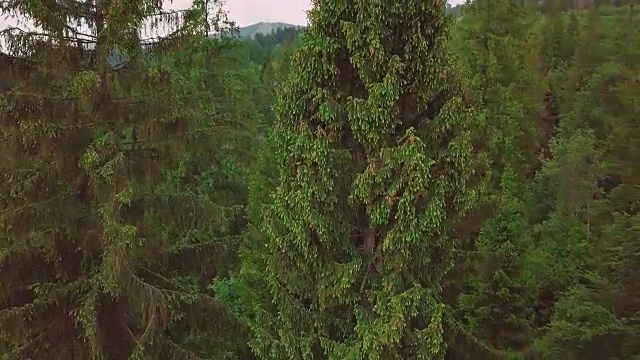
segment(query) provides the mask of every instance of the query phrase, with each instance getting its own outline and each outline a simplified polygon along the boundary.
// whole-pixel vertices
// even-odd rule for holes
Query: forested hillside
[[[451,9],[444,1],[315,1],[308,26],[243,37],[218,0],[196,0],[188,11],[165,11],[159,1],[28,1],[0,1],[0,13],[32,21],[38,31],[14,26],[0,31],[0,360],[241,359],[470,359],[640,359],[640,10],[632,1],[478,0]],[[123,62],[109,61],[117,51]]]
[[[277,23],[263,22],[258,23],[238,28],[239,35],[244,38],[253,38],[257,36],[267,36],[273,32],[276,32],[292,28],[297,29],[302,28],[302,26],[278,22]]]

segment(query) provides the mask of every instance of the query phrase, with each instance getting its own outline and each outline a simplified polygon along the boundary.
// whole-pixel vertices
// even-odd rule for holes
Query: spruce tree
[[[462,20],[457,24],[457,50],[463,62],[469,69],[482,100],[482,114],[489,132],[487,141],[492,163],[490,208],[485,211],[487,220],[484,224],[477,243],[472,276],[467,278],[460,298],[457,316],[463,327],[467,337],[458,339],[449,356],[456,358],[496,357],[516,353],[527,345],[529,331],[529,308],[531,292],[521,275],[523,259],[528,247],[528,220],[522,195],[528,186],[528,178],[535,168],[539,149],[538,136],[541,104],[546,90],[540,67],[543,23],[527,1],[477,0],[469,5]]]
[[[478,274],[469,278],[466,291],[460,298],[462,317],[469,329],[486,347],[502,353],[516,353],[526,347],[531,336],[530,320],[533,291],[528,287],[532,284],[521,275],[524,257],[528,250],[530,239],[525,205],[521,198],[523,191],[526,187],[513,171],[507,170],[502,175],[497,211],[484,225],[477,246],[482,260]],[[467,354],[467,358],[473,358]]]
[[[242,149],[248,141],[236,129],[246,129],[252,118],[242,113],[213,104],[221,95],[233,101],[242,85],[220,89],[229,79],[215,76],[202,69],[203,62],[221,55],[216,46],[203,44],[205,3],[197,0],[190,11],[166,13],[158,1],[134,1],[55,2],[34,0],[1,2],[0,12],[33,20],[39,32],[8,28],[1,33],[10,53],[26,65],[15,69],[15,81],[0,98],[0,284],[0,350],[5,359],[172,359],[201,357],[224,358],[234,351],[228,340],[239,338],[237,325],[229,320],[206,288],[219,272],[231,239],[240,231],[233,223],[241,202],[225,193],[229,183],[237,183],[228,153]],[[144,23],[169,29],[169,35],[144,46]],[[184,47],[198,48],[200,52],[186,51],[178,58],[169,56]],[[215,24],[223,34],[227,31],[222,21]],[[218,83],[218,97],[208,88]]]
[[[521,178],[529,174],[537,160],[540,107],[546,89],[539,64],[541,51],[540,40],[541,34],[540,21],[527,0],[477,0],[470,4],[458,28],[462,43],[459,50],[463,61],[477,78],[478,88],[482,98],[483,110],[490,132],[488,143],[494,170],[493,185],[499,187],[502,169],[509,168],[515,171]]]
[[[258,251],[246,254],[243,271],[260,280],[249,285],[256,300],[245,314],[254,336],[251,346],[264,359],[421,359],[445,357],[448,310],[441,291],[448,275],[464,257],[457,227],[477,201],[478,166],[484,157],[473,153],[474,121],[471,101],[446,47],[451,18],[445,14],[445,1],[355,1],[318,0],[310,14],[310,24],[293,59],[292,72],[280,91],[275,110],[277,118],[274,134],[274,165],[278,173],[278,185],[262,210],[260,243],[247,244]]]

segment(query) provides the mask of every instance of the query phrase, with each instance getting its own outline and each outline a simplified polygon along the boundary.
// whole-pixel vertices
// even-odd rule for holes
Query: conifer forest
[[[159,0],[1,0],[0,15],[19,22],[0,29],[0,360],[177,360],[182,359],[261,360],[640,360],[640,4],[632,0],[473,0],[453,8],[443,0],[313,0],[308,25],[243,38],[220,0],[194,0],[191,9],[168,11]]]

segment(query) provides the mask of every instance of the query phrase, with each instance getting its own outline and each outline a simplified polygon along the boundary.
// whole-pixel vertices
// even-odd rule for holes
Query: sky
[[[259,22],[281,22],[299,25],[305,25],[307,21],[306,16],[306,11],[311,7],[311,0],[227,0],[226,5],[230,18],[235,21],[238,26],[244,26]],[[174,0],[174,6],[180,7],[188,7],[192,0]],[[453,5],[464,2],[464,0],[448,0]]]
[[[307,21],[306,12],[311,6],[311,0],[226,0],[225,7],[229,14],[231,20],[235,21],[238,26],[245,26],[259,22],[281,22],[302,25],[306,25]],[[168,5],[165,7],[173,9],[183,9],[188,8],[191,4],[193,0],[174,0],[169,6],[169,1],[165,0]],[[0,29],[4,28],[8,25],[14,25],[14,22],[9,22],[0,16]],[[465,0],[448,0],[453,5],[461,3]]]

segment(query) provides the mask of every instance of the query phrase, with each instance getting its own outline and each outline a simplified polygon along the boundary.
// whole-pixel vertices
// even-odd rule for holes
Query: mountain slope
[[[285,23],[279,22],[260,22],[258,23],[239,28],[239,32],[241,37],[246,38],[253,38],[256,34],[260,33],[266,35],[279,28],[303,27],[303,26]]]

